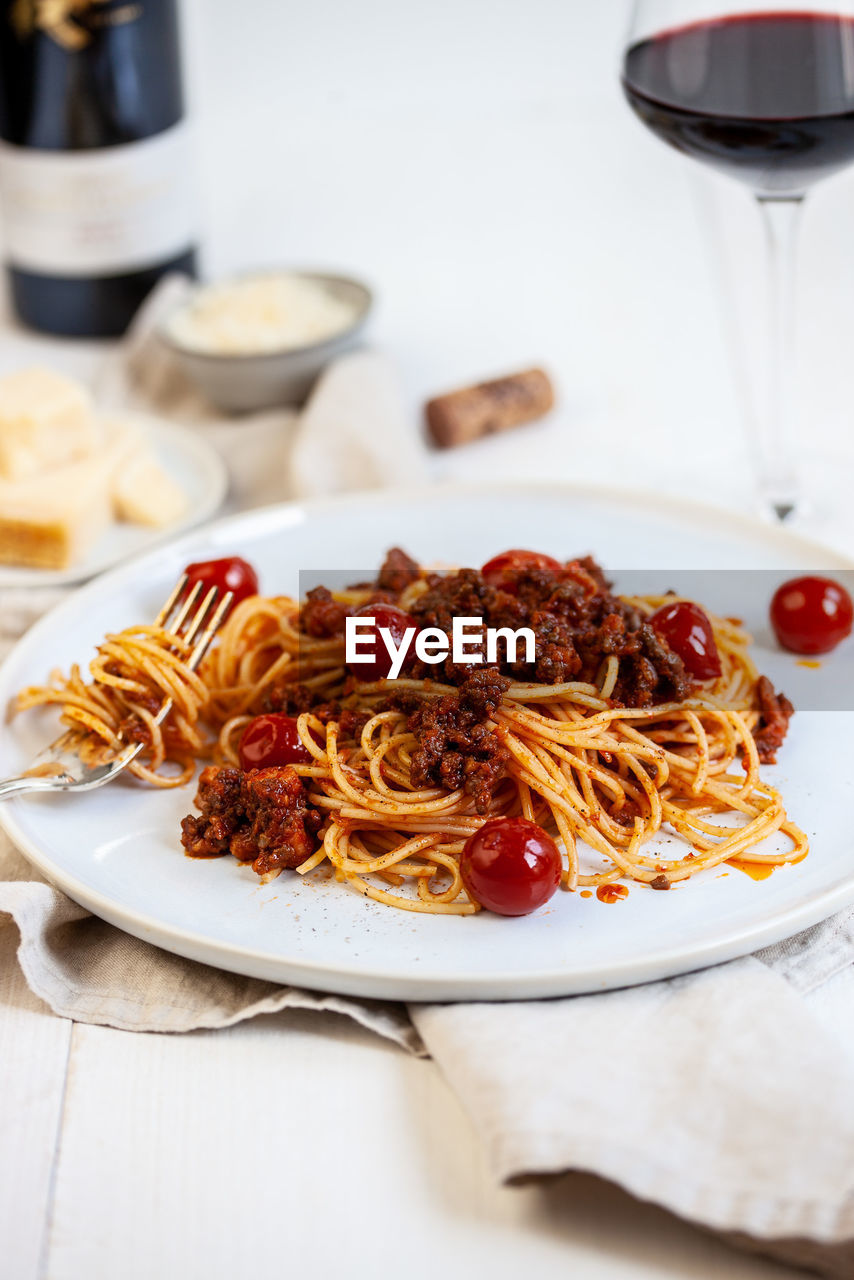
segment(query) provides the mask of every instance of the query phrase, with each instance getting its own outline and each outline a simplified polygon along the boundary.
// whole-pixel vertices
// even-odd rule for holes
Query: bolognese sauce
[[[229,766],[210,766],[201,773],[195,803],[200,813],[182,820],[182,845],[190,856],[208,857],[230,854],[241,862],[250,863],[259,876],[299,866],[316,849],[316,836],[322,822],[321,814],[309,803],[303,784],[291,767],[272,767],[245,771]]]
[[[140,742],[144,749],[128,768],[155,786],[183,786],[203,760],[194,813],[182,822],[182,845],[192,857],[232,856],[266,877],[291,868],[303,875],[328,862],[339,880],[378,902],[426,913],[473,914],[493,896],[483,879],[479,901],[474,879],[486,869],[513,871],[520,830],[560,845],[561,885],[600,889],[606,898],[619,878],[663,890],[733,859],[763,868],[802,859],[808,847],[806,836],[787,816],[780,793],[759,774],[786,736],[793,705],[756,671],[742,626],[670,594],[621,598],[589,556],[561,563],[542,553],[516,550],[499,554],[483,566],[442,573],[422,569],[401,549],[392,549],[375,579],[336,593],[319,585],[302,601],[250,593],[234,604],[214,647],[197,673],[185,661],[172,635],[157,627],[130,628],[105,640],[90,668],[91,684],[74,667],[69,677],[22,693],[18,706],[61,704],[66,723],[79,725],[104,749],[120,741]],[[347,627],[354,616],[376,620],[403,619],[416,656],[397,651],[394,680],[373,661],[348,668]],[[480,620],[485,633],[529,631],[522,654],[473,637],[464,659],[416,641],[428,629],[452,638],[458,621]],[[664,829],[685,839],[687,850],[663,861],[645,852],[645,843]],[[502,839],[487,849],[473,837],[493,822]],[[160,724],[155,713],[166,695],[174,709]],[[766,839],[777,834],[792,847],[769,850]]]

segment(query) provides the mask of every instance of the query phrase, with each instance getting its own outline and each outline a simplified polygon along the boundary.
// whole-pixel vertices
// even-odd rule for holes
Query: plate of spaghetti
[[[560,485],[371,495],[273,508],[225,520],[124,566],[77,593],[39,623],[1,668],[0,697],[11,713],[0,743],[0,776],[19,772],[62,723],[77,733],[84,753],[136,739],[144,749],[121,780],[92,794],[18,798],[0,807],[0,822],[26,855],[71,897],[118,926],[181,955],[268,979],[363,996],[420,1000],[535,998],[644,982],[718,962],[787,936],[854,900],[854,861],[848,824],[854,785],[842,765],[854,719],[837,692],[851,685],[850,644],[809,664],[774,645],[766,618],[772,593],[794,571],[850,572],[848,561],[785,532],[698,506]],[[146,622],[185,571],[191,580],[234,592],[226,625],[197,673],[173,636]],[[167,695],[174,707],[160,728],[153,717]]]

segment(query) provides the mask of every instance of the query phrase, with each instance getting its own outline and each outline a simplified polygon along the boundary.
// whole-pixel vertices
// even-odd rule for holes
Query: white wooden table
[[[209,270],[283,262],[349,266],[377,284],[381,299],[373,335],[398,361],[413,411],[428,393],[534,361],[546,363],[560,384],[560,406],[549,425],[432,461],[434,476],[550,476],[695,489],[734,505],[749,500],[739,378],[752,349],[749,295],[759,236],[746,195],[702,175],[644,135],[621,101],[615,79],[626,6],[623,0],[435,0],[400,5],[395,1],[187,0],[187,24]],[[227,1031],[176,1036],[135,1035],[58,1020],[30,995],[15,963],[16,930],[0,925],[0,1275],[16,1280],[272,1277],[490,1275],[620,1280],[624,1277],[781,1277],[794,1272],[742,1254],[607,1185],[577,1175],[512,1190],[494,1186],[469,1123],[432,1063],[409,1058],[342,1020],[305,1014],[262,1018]],[[844,176],[817,193],[807,219],[803,247],[802,400],[809,405],[810,451],[850,449],[854,176]],[[61,366],[92,371],[98,349],[55,343],[41,351]],[[819,511],[815,525],[840,545],[854,550],[854,517]],[[0,343],[0,366],[19,361],[24,347],[7,327]],[[735,308],[726,302],[726,280],[735,280]]]

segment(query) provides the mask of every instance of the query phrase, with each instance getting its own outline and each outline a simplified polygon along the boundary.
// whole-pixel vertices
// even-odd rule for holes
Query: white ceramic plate
[[[193,790],[154,792],[124,781],[87,795],[19,798],[0,805],[0,819],[11,837],[47,876],[83,905],[130,932],[179,954],[265,979],[366,996],[419,1000],[529,998],[592,991],[660,978],[728,959],[789,935],[854,900],[854,852],[849,832],[854,783],[848,763],[854,712],[800,712],[772,776],[813,843],[809,858],[758,883],[736,869],[705,874],[665,894],[632,885],[627,900],[611,905],[561,892],[531,917],[509,920],[484,912],[472,918],[417,915],[375,904],[331,880],[285,875],[266,885],[231,858],[197,862],[183,857],[178,838],[179,820],[190,810]],[[848,562],[779,530],[708,509],[608,491],[537,487],[369,495],[314,504],[281,506],[225,520],[138,559],[84,588],[38,624],[0,670],[0,705],[21,686],[40,680],[55,664],[86,659],[104,632],[151,617],[186,561],[236,552],[255,563],[267,592],[296,591],[298,570],[352,569],[357,579],[379,564],[386,547],[399,542],[424,560],[477,564],[509,545],[533,546],[562,556],[592,551],[613,571],[650,570],[650,586],[668,587],[688,568],[765,569],[776,580],[804,568],[849,569]],[[51,735],[56,719],[47,711],[19,719],[0,735],[0,776],[16,773]],[[733,606],[762,636],[768,597],[750,575],[734,574],[714,581],[732,584]],[[784,686],[797,675],[793,658],[773,652],[770,643],[757,659]],[[841,663],[837,674],[850,683],[851,645],[828,661]]]
[[[215,514],[224,500],[228,483],[225,465],[213,447],[191,430],[149,415],[127,414],[122,416],[139,427],[152,444],[159,462],[187,496],[187,509],[180,521],[164,531],[124,522],[112,522],[80,562],[64,570],[48,570],[0,565],[0,587],[62,586],[83,582],[109,568],[205,521]]]

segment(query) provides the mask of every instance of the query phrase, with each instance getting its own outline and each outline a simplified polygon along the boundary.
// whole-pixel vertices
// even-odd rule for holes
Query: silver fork
[[[76,749],[81,740],[81,730],[71,728],[41,752],[23,775],[0,781],[0,799],[16,794],[57,790],[91,790],[107,783],[128,766],[143,750],[145,743],[130,743],[119,752],[95,764],[85,764]],[[177,612],[168,629],[169,633],[194,646],[186,664],[192,671],[198,667],[227,614],[234,595],[229,591],[219,600],[218,588],[212,587],[197,606],[203,583],[197,582],[182,602],[182,596],[188,580],[185,574],[178,582],[157,617],[155,625],[164,628],[177,607]],[[167,696],[154,717],[155,724],[161,724],[173,707],[173,700]]]

